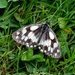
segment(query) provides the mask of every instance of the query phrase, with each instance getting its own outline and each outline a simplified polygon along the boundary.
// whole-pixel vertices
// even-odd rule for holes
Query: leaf
[[[39,62],[44,62],[46,60],[42,57],[44,56],[40,54],[33,55],[33,50],[29,48],[29,49],[22,54],[21,60],[24,61],[30,61],[35,59]]]
[[[33,50],[32,50],[29,48],[28,50],[24,52],[21,58],[21,60],[25,61],[29,61],[33,59]]]
[[[65,28],[67,23],[65,18],[58,18],[59,27],[62,29],[64,29]]]
[[[28,75],[23,72],[20,73],[16,73],[12,75]]]
[[[0,0],[0,8],[6,8],[7,4],[7,0]]]
[[[32,73],[34,68],[31,64],[26,63],[26,68],[28,72]]]
[[[14,16],[15,17],[17,21],[22,22],[24,22],[23,18],[22,20],[19,14],[17,13],[15,13]]]

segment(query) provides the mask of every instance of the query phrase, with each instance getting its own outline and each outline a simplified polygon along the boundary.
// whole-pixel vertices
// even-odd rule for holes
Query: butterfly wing
[[[26,45],[28,47],[34,47],[38,46],[41,52],[44,52],[45,54],[54,58],[59,58],[61,54],[60,51],[60,49],[58,41],[55,34],[52,30],[52,28],[51,30],[47,24],[42,24],[44,25],[40,24],[33,24],[22,28],[18,30],[12,34],[12,38],[18,43],[23,44],[21,45]]]
[[[26,45],[28,47],[36,47],[39,40],[40,35],[42,34],[41,31],[41,24],[33,24],[22,28],[18,30],[12,34],[13,39],[18,43],[23,44],[21,45]],[[39,38],[38,36],[39,34]]]
[[[61,54],[60,51],[60,49],[58,41],[55,34],[52,30],[53,29],[48,28],[50,29],[46,30],[42,36],[40,41],[38,45],[41,52],[44,52],[45,54],[54,58],[59,58]]]

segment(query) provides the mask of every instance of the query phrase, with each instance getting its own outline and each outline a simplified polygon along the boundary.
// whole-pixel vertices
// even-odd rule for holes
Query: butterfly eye
[[[52,29],[50,28],[49,27],[48,23],[44,23],[46,24],[33,24],[22,28],[18,30],[12,34],[12,38],[18,43],[23,44],[21,45],[26,45],[28,47],[32,47],[30,48],[37,47],[41,50],[40,51],[45,53],[45,54],[54,58],[59,58],[61,55],[59,44],[56,36]]]

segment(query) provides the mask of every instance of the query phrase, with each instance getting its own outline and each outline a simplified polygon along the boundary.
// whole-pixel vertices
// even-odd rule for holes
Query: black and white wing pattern
[[[12,34],[12,38],[18,43],[23,44],[21,45],[26,45],[27,47],[31,47],[32,48],[37,46],[40,50],[40,51],[45,53],[45,54],[54,58],[59,58],[61,55],[59,44],[57,38],[55,34],[52,30],[51,27],[50,29],[48,23],[44,23],[46,24],[33,24],[22,28],[18,30]]]
[[[21,45],[26,45],[28,47],[36,47],[38,43],[39,37],[39,35],[41,35],[40,31],[41,27],[41,24],[33,24],[22,28],[18,30],[12,34],[12,38],[18,43],[23,44]]]

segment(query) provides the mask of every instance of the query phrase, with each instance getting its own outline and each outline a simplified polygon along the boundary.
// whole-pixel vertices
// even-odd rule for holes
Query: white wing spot
[[[54,39],[54,36],[52,32],[49,32],[49,35],[52,40]]]
[[[31,31],[28,35],[28,37],[30,37],[34,35],[33,31],[32,33]]]
[[[53,48],[51,48],[51,53],[53,53]]]
[[[33,46],[36,47],[36,45]]]
[[[43,51],[46,53],[46,50]]]
[[[41,47],[37,47],[40,49],[41,49]]]
[[[25,37],[24,41],[27,41],[28,37]]]
[[[50,42],[49,44],[49,40],[47,40],[43,42],[44,47],[45,46],[49,46]]]
[[[30,47],[32,48],[34,46],[31,45]]]
[[[57,56],[57,53],[55,53],[55,56]]]
[[[21,38],[22,41],[25,37],[24,34]]]
[[[48,47],[48,51],[52,50],[51,49],[51,47]]]
[[[30,32],[28,35],[28,36],[30,40],[31,38],[32,42],[37,42],[38,41],[38,37],[37,39],[36,36],[35,37],[33,32]]]
[[[31,26],[30,29],[31,30],[33,31],[37,29],[39,27],[37,26]]]
[[[57,53],[59,53],[61,51],[57,49]]]
[[[42,45],[46,46],[50,46],[51,44],[51,40],[47,40],[43,42],[44,44]]]
[[[19,33],[21,32],[16,32],[17,35],[21,34]]]
[[[26,46],[29,47],[29,45],[30,44],[26,43]]]
[[[39,50],[42,52],[43,52],[43,49]]]
[[[16,39],[20,38],[18,37],[20,36],[16,36]]]
[[[32,40],[34,41],[32,42],[37,42],[39,40],[34,36]]]
[[[48,40],[48,46],[51,46],[51,40]]]
[[[59,45],[56,43],[54,43],[54,49]]]
[[[24,35],[27,31],[25,26],[22,30],[22,35]]]

